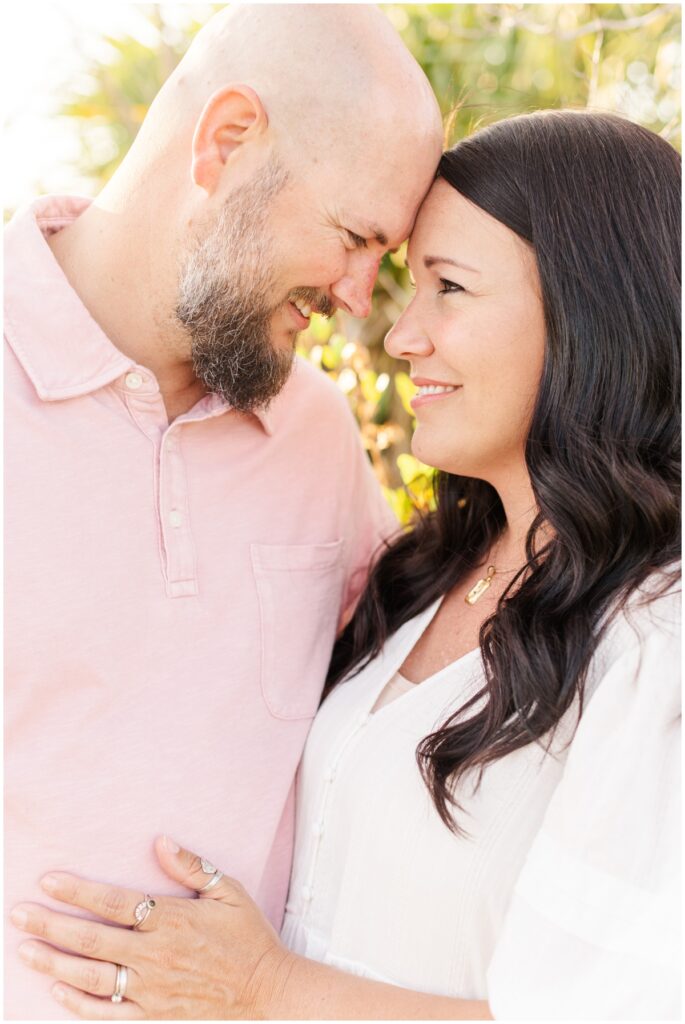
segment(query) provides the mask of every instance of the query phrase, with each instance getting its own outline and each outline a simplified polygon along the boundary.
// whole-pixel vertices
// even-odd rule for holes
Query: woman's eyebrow
[[[428,270],[434,265],[440,263],[445,263],[473,273],[480,274],[480,271],[466,264],[447,257],[435,256],[425,256],[423,260],[424,265]]]

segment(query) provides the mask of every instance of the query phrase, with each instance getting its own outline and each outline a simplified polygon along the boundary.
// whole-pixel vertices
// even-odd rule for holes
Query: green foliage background
[[[680,148],[680,92],[681,21],[679,4],[575,4],[388,4],[381,7],[425,71],[442,106],[448,144],[482,125],[505,116],[544,107],[590,108],[617,111],[659,133]],[[383,350],[382,339],[409,299],[408,282],[402,252],[385,258],[377,280],[373,313],[363,324],[339,313],[329,321],[314,317],[310,329],[300,336],[299,352],[332,377],[347,395],[380,482],[399,517],[407,523],[415,507],[433,507],[432,472],[407,453],[412,417],[409,401],[414,387]],[[152,42],[148,46],[131,37],[105,39],[107,58],[90,61],[62,105],[62,114],[77,122],[81,147],[79,171],[93,180],[94,191],[114,172],[132,141],[155,94],[182,55],[195,32],[223,4],[138,5],[149,22]]]

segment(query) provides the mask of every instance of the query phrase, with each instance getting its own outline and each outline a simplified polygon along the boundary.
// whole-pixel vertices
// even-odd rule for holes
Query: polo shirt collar
[[[7,340],[42,401],[56,401],[82,396],[110,384],[136,367],[135,362],[116,348],[83,304],[69,282],[47,243],[46,237],[65,227],[88,208],[91,200],[83,197],[44,196],[17,212],[5,230],[4,328]],[[270,410],[257,410],[254,414],[268,435],[273,433],[273,416]],[[218,395],[206,396],[214,414],[230,408]]]
[[[114,346],[87,310],[70,284],[47,244],[46,236],[60,230],[82,213],[89,204],[89,200],[76,197],[47,196],[36,201],[16,214],[5,231],[5,332],[7,339],[42,400],[52,401],[78,397],[111,383],[134,367],[134,363]]]

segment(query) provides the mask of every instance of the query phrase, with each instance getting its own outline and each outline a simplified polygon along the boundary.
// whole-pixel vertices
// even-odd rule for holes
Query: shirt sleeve
[[[662,622],[618,656],[592,693],[571,745],[565,769],[518,879],[488,971],[488,1000],[494,1019],[680,1019],[680,682],[680,656],[678,630]]]

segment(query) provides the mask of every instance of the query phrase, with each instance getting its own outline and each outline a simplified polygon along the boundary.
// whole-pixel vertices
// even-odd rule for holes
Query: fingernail
[[[28,915],[26,911],[18,908],[12,910],[10,917],[13,923],[16,927],[22,928],[26,926],[28,922]]]
[[[55,998],[61,1003],[65,1001],[67,994],[65,989],[57,986],[52,989],[52,993]]]
[[[47,892],[54,892],[57,890],[59,883],[57,878],[51,875],[47,875],[42,878],[40,883],[42,888]]]
[[[180,850],[180,846],[172,839],[168,836],[165,835],[163,838],[163,842],[166,849],[173,854],[177,854]]]
[[[23,959],[29,963],[33,963],[36,956],[36,951],[34,947],[27,943],[18,946],[18,950],[19,954]]]

